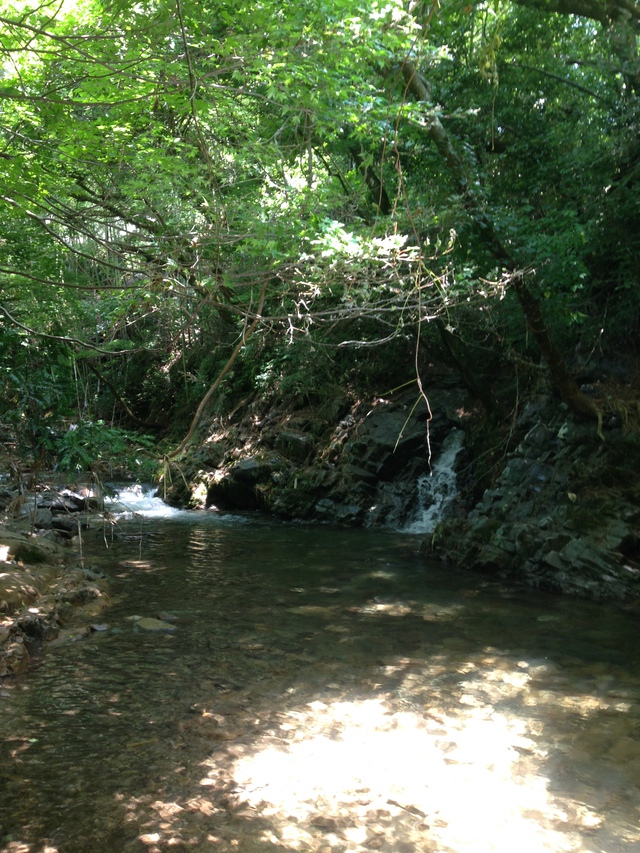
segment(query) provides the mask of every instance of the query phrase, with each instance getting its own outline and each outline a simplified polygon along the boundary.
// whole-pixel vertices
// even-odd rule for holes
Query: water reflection
[[[179,519],[130,523],[107,553],[94,543],[95,561],[113,577],[114,605],[107,615],[109,631],[49,653],[30,678],[0,685],[0,826],[2,851],[77,853],[171,849],[184,846],[204,851],[439,850],[455,853],[571,851],[611,853],[640,849],[640,651],[637,621],[621,610],[505,589],[484,579],[422,564],[415,539],[395,535],[180,515]],[[132,615],[176,618],[177,634],[136,634]]]

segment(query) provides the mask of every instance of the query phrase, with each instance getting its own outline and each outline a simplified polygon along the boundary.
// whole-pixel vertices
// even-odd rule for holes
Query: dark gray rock
[[[535,585],[583,596],[606,598],[640,594],[639,571],[634,561],[640,554],[640,507],[637,500],[623,498],[620,488],[612,492],[603,488],[602,482],[611,466],[619,457],[618,442],[623,440],[621,433],[610,433],[604,445],[593,424],[554,423],[555,410],[548,423],[534,422],[516,449],[507,459],[501,474],[468,514],[465,523],[454,524],[440,540],[440,550],[450,559],[485,570],[492,569],[504,575],[517,577]],[[640,466],[640,452],[633,463],[629,457],[629,471]]]
[[[221,509],[237,509],[250,510],[264,507],[265,499],[263,485],[275,483],[284,472],[289,472],[291,464],[276,452],[263,455],[255,455],[244,458],[221,470],[217,476],[210,481],[207,491],[206,506],[215,506]]]
[[[281,430],[275,438],[274,444],[275,448],[285,457],[294,462],[302,463],[306,462],[313,452],[315,447],[315,442],[312,436],[306,433],[292,430]]]

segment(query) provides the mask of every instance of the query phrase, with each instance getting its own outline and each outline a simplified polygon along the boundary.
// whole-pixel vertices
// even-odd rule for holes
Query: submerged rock
[[[176,633],[178,630],[177,626],[165,621],[151,617],[142,617],[134,621],[133,626],[134,631],[141,631],[153,633]]]
[[[30,662],[30,656],[21,638],[19,638],[7,645],[0,657],[0,677],[3,677],[22,674],[28,670]]]

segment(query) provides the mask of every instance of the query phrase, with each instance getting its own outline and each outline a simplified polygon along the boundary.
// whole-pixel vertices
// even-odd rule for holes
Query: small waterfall
[[[423,475],[418,482],[418,509],[414,518],[403,528],[403,532],[423,534],[433,532],[443,517],[446,510],[457,494],[455,467],[456,459],[463,446],[464,432],[458,429],[453,429],[443,443],[440,454],[434,462],[431,473]]]

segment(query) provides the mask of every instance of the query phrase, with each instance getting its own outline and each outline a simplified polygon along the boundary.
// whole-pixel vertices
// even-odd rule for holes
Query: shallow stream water
[[[113,605],[98,617],[104,625],[85,639],[50,649],[29,676],[0,683],[0,849],[5,853],[119,853],[123,851],[350,851],[508,853],[640,851],[640,630],[637,616],[617,608],[511,589],[489,579],[425,562],[419,536],[277,523],[214,514],[176,513],[167,518],[135,518],[84,539],[84,560],[110,576]],[[175,626],[175,633],[141,633],[132,617],[159,617]]]

